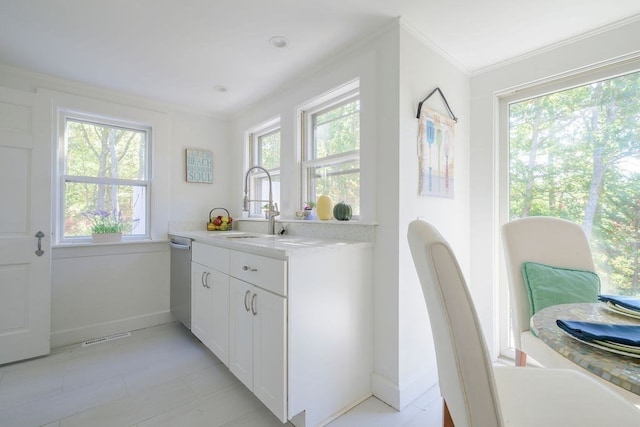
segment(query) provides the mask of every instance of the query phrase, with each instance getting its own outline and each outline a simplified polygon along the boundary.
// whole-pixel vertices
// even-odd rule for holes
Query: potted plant
[[[304,210],[305,214],[304,219],[308,220],[317,219],[317,216],[315,211],[316,203],[312,201],[307,201],[304,206]]]
[[[83,215],[91,221],[92,240],[97,243],[116,242],[121,241],[124,225],[122,221],[122,216],[120,211],[116,211],[110,212],[102,210],[97,210],[84,213]]]

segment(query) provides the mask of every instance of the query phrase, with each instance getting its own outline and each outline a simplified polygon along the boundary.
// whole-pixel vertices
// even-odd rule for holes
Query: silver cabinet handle
[[[201,279],[201,283],[203,287],[206,287],[205,282],[205,276],[207,273],[208,272],[204,271],[202,273]]]
[[[251,291],[247,290],[244,297],[244,302],[245,310],[248,312],[250,309],[248,301],[248,298],[250,294],[250,292]]]
[[[38,231],[35,235],[35,236],[38,240],[37,245],[37,249],[35,252],[36,255],[40,257],[44,254],[44,251],[42,249],[42,239],[43,237],[44,239],[45,235],[42,231]]]
[[[210,286],[208,282],[209,278],[211,273],[210,272],[206,272],[205,283],[205,287],[209,289],[210,289]]]
[[[257,268],[246,266],[248,265],[244,265],[242,268],[243,271],[257,271]]]
[[[189,250],[190,248],[190,246],[189,245],[179,244],[172,241],[170,243],[170,247],[173,248],[181,250]]]
[[[254,316],[257,315],[257,309],[256,305],[257,295],[258,294],[254,293],[251,299],[251,310]]]

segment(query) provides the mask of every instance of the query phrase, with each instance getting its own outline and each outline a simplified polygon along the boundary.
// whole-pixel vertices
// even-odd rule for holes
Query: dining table
[[[558,353],[574,363],[594,374],[636,395],[640,395],[640,355],[632,356],[619,354],[602,348],[598,348],[577,339],[566,333],[555,323],[557,319],[612,324],[640,326],[640,319],[620,314],[612,310],[603,302],[597,303],[576,303],[555,305],[544,308],[533,315],[530,320],[530,327],[533,334]]]

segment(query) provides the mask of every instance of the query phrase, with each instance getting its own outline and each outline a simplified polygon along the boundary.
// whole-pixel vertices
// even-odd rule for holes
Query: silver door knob
[[[37,249],[35,252],[36,255],[40,257],[44,254],[44,251],[42,249],[42,240],[45,236],[45,235],[42,231],[38,231],[35,235],[35,236],[38,240],[37,245]]]

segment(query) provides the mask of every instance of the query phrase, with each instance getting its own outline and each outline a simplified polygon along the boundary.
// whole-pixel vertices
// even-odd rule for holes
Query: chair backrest
[[[581,226],[575,223],[559,218],[539,216],[517,219],[502,225],[502,240],[506,263],[509,286],[515,345],[517,349],[521,349],[520,334],[530,329],[530,310],[529,299],[521,269],[524,262],[534,262],[559,267],[586,270],[595,272],[595,268],[589,242]]]
[[[472,300],[456,258],[448,244],[433,226],[421,219],[410,222],[408,229],[408,240],[416,270],[421,283],[433,334],[437,363],[440,390],[456,427],[474,426],[493,427],[503,425],[491,362],[484,338]]]

